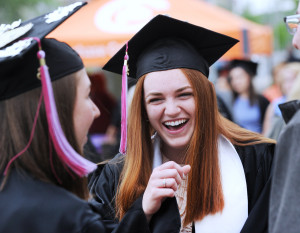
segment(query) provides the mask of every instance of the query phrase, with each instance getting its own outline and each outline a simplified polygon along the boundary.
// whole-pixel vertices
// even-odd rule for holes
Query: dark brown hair
[[[57,154],[54,148],[50,143],[48,127],[44,104],[42,103],[37,122],[34,136],[32,142],[27,150],[11,164],[9,171],[14,168],[20,172],[24,171],[37,178],[43,181],[55,184],[64,188],[84,199],[88,198],[87,182],[86,178],[80,178],[62,163]],[[17,96],[13,98],[0,102],[0,127],[3,131],[0,135],[0,153],[1,157],[0,164],[0,170],[2,173],[11,158],[25,148],[29,140],[31,131],[33,126],[34,117],[37,110],[38,103],[41,93],[41,88],[37,88]],[[73,73],[62,78],[56,81],[52,82],[56,105],[61,125],[64,132],[69,143],[78,153],[82,153],[76,140],[74,128],[73,115],[76,93],[78,73]],[[54,169],[50,168],[52,163]]]
[[[226,137],[235,145],[241,145],[263,143],[274,143],[275,141],[265,138],[258,134],[251,132],[240,127],[222,117],[218,112],[216,96],[213,84],[199,71],[187,69],[181,69],[193,87],[194,91],[196,110],[195,130],[190,141],[184,162],[191,165],[191,170],[189,174],[187,193],[187,202],[186,215],[184,221],[184,225],[196,220],[200,220],[208,214],[213,214],[222,210],[224,206],[224,202],[218,160],[218,152],[217,145],[219,133]],[[132,204],[145,190],[152,171],[153,151],[151,137],[153,130],[147,119],[144,101],[143,85],[145,76],[142,76],[139,80],[136,87],[135,92],[131,105],[128,123],[128,135],[127,154],[125,157],[125,162],[116,196],[116,203],[117,217],[121,219]]]
[[[237,67],[240,68],[245,72],[248,77],[249,83],[248,92],[249,90],[249,96],[250,106],[252,106],[256,103],[258,99],[258,95],[255,91],[255,89],[252,81],[254,76],[253,74],[242,67]],[[230,75],[229,74],[228,81],[228,82],[232,90],[233,96],[233,101],[235,101],[239,95],[239,93],[238,93],[234,90],[232,86],[231,79]]]

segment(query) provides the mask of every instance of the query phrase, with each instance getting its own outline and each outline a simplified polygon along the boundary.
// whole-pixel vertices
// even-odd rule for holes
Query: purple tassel
[[[122,73],[122,83],[121,102],[121,132],[120,147],[119,151],[123,154],[126,154],[127,144],[127,90],[128,87],[127,82],[127,74],[129,70],[128,68],[128,64],[127,63],[129,59],[128,52],[128,43],[126,43],[126,51],[124,59],[124,63]]]

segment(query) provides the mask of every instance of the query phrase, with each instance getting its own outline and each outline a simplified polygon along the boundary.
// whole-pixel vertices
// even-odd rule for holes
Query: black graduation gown
[[[114,201],[120,174],[123,166],[123,157],[118,154],[115,158],[103,167],[99,167],[90,178],[89,187],[91,192],[94,196],[93,204],[97,210],[103,217],[107,233],[114,231],[125,233],[136,233],[150,232],[157,233],[178,233],[180,229],[180,218],[176,198],[166,198],[158,212],[154,214],[148,226],[142,207],[142,196],[136,200],[120,222],[115,218]],[[248,198],[248,206],[249,216],[242,229],[241,233],[260,233],[267,232],[268,228],[268,215],[269,199],[271,179],[271,171],[274,149],[274,144],[259,144],[250,146],[237,146],[235,147],[239,155],[244,168],[247,186]]]
[[[21,174],[13,169],[9,176],[6,184],[0,194],[0,232],[3,233],[85,233],[104,233],[104,226],[100,220],[100,215],[94,212],[88,202],[83,200],[66,190],[55,185],[37,180],[25,174]]]
[[[295,100],[279,105],[284,119],[287,124],[281,133],[278,142],[274,159],[274,177],[272,181],[272,186],[270,199],[269,220],[269,233],[299,233],[299,212],[300,200],[299,196],[300,190],[300,175],[299,177],[300,165],[299,140],[300,134],[300,100]]]

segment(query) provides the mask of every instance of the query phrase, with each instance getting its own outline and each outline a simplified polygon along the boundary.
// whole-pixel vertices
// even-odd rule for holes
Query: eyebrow
[[[191,88],[192,90],[192,87],[190,86],[186,86],[181,88],[180,87],[177,91],[176,89],[176,92],[181,92],[187,89]]]
[[[147,98],[150,96],[159,96],[163,94],[160,92],[151,92],[146,96],[144,97]],[[190,86],[185,86],[181,88],[180,88],[175,91],[175,93],[179,93],[187,89],[191,88],[192,90],[192,87]]]

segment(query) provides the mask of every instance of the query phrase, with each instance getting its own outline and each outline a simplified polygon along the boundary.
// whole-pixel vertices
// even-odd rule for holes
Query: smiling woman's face
[[[195,127],[195,102],[194,93],[191,85],[185,75],[178,69],[171,70],[154,72],[147,74],[144,83],[144,99],[147,113],[150,123],[160,136],[162,138],[164,146],[174,149],[184,149],[189,143]]]

